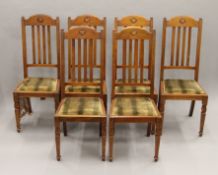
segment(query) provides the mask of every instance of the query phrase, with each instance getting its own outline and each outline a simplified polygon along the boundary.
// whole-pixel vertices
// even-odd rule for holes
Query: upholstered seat
[[[75,86],[71,85],[67,85],[66,87],[65,85],[65,92],[68,93],[79,93],[83,92],[88,93],[95,93],[99,94],[100,92],[100,88],[101,90],[100,86],[88,86],[74,85]]]
[[[112,103],[113,104],[112,109],[111,115],[114,116],[155,116],[155,117],[159,115],[159,113],[156,107],[155,108],[155,104],[152,99],[144,97],[116,97]]]
[[[103,103],[101,99],[97,97],[69,97],[64,99],[63,99],[58,110],[56,114],[56,116],[67,116],[71,117],[75,115],[76,116],[80,115],[89,116],[101,116],[105,115],[103,111],[104,111],[103,107]]]
[[[19,92],[50,92],[55,92],[57,89],[57,79],[51,78],[36,78],[30,77],[25,79],[24,79],[17,88],[16,91]]]
[[[118,85],[120,86],[115,86],[115,94],[126,94],[130,93],[128,94],[136,93],[145,94],[149,94],[150,92],[150,86],[143,86],[139,85],[141,86],[134,85],[136,86],[130,85]],[[149,83],[149,81],[148,81],[146,79],[142,81],[144,82],[142,83]],[[118,81],[117,79],[117,83],[121,83],[123,81],[119,79]],[[130,82],[134,83],[135,81],[133,78]],[[137,83],[140,83],[140,80],[138,80]]]
[[[206,93],[204,91],[199,84],[199,83],[194,80],[190,80],[176,79],[167,79],[163,81],[164,87],[164,93],[175,94],[202,94]]]

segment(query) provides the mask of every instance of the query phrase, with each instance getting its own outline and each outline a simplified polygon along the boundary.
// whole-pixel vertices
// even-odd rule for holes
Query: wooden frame
[[[103,41],[104,44],[103,48],[104,50],[102,55],[104,58],[103,57],[104,63],[103,61],[104,67],[103,75],[104,83],[104,94],[103,98],[106,109],[107,107],[107,96],[106,79],[105,75],[106,67],[106,17],[105,17],[102,19],[99,18],[95,16],[91,15],[81,15],[79,16],[78,16],[74,19],[73,19],[70,17],[68,17],[68,29],[69,31],[71,27],[85,26],[92,27],[97,31],[102,31],[103,36],[104,34]],[[93,53],[95,58],[96,56],[96,42],[94,42],[93,45]]]
[[[117,18],[117,16],[114,20],[114,28],[117,32],[119,29],[120,28],[130,27],[133,26],[143,28],[148,30],[149,31],[153,31],[153,18],[147,19],[142,16],[126,16],[120,19]]]
[[[43,99],[47,97],[51,97],[55,99],[55,109],[58,105],[59,101],[59,91],[60,67],[60,25],[59,18],[54,19],[50,16],[39,14],[41,15],[36,15],[32,16],[26,19],[22,16],[22,40],[23,56],[23,60],[24,78],[28,78],[29,76],[28,72],[30,68],[43,68],[41,67],[48,68],[53,68],[57,69],[57,86],[55,92],[23,92],[17,91],[17,87],[13,93],[14,99],[15,114],[16,118],[17,133],[21,131],[20,122],[21,118],[27,113],[32,114],[32,109],[30,101],[30,97],[39,97]],[[28,63],[27,46],[27,35],[26,28],[31,26],[32,54],[32,63]],[[56,38],[56,46],[57,62],[53,63],[52,57],[51,44],[51,28],[55,28]],[[37,32],[37,37],[35,36]]]
[[[151,124],[154,126],[155,134],[155,154],[154,158],[156,162],[158,159],[159,148],[161,132],[162,128],[162,119],[159,111],[157,116],[125,116],[117,116],[111,115],[114,107],[114,100],[121,95],[115,93],[115,88],[117,84],[116,79],[117,81],[117,69],[122,68],[122,69],[126,68],[133,68],[135,74],[133,82],[129,76],[126,81],[126,77],[123,73],[122,79],[118,85],[124,85],[128,84],[130,86],[137,86],[135,85],[144,86],[150,86],[150,93],[148,94],[143,93],[139,94],[133,94],[123,95],[126,97],[136,97],[134,96],[143,97],[148,97],[153,100],[154,107],[156,102],[156,97],[154,91],[154,72],[155,58],[154,60],[155,54],[155,31],[149,32],[144,29],[136,27],[129,27],[119,31],[113,30],[113,56],[112,73],[113,71],[112,80],[112,100],[110,114],[109,144],[109,152],[110,156],[109,158],[111,162],[113,159],[113,151],[114,129],[116,123],[144,123],[146,122]],[[138,62],[137,60],[138,58],[141,63],[139,68],[137,64],[131,65],[132,61],[126,64],[118,65],[118,57],[117,59],[118,51],[118,41],[123,41],[124,45],[125,45],[126,40],[131,40],[129,43],[129,55],[134,55],[134,63]],[[149,42],[148,47],[149,54],[148,55],[148,64],[144,65],[142,60],[144,60],[144,42]],[[148,69],[148,83],[143,83],[144,75],[143,69]],[[140,42],[141,49],[140,47],[140,53],[138,53],[137,48]],[[137,74],[136,68],[140,70],[140,76],[136,76]],[[136,41],[133,49],[131,41]],[[124,50],[125,54],[126,52],[125,48]],[[150,131],[150,128],[147,130]],[[157,111],[157,107],[155,107]]]
[[[194,81],[198,82],[199,73],[200,53],[201,46],[202,28],[202,19],[196,20],[191,17],[185,16],[177,16],[179,17],[174,17],[168,20],[165,17],[163,20],[163,24],[162,47],[161,65],[160,80],[160,87],[159,110],[164,118],[165,104],[166,100],[192,100],[190,109],[189,116],[192,116],[194,108],[195,102],[197,100],[202,100],[201,116],[199,136],[202,136],[203,132],[203,128],[206,114],[206,108],[208,100],[208,96],[206,93],[200,94],[172,94],[164,93],[164,86],[163,82],[165,77],[164,73],[168,70],[179,70],[194,71]],[[165,53],[166,47],[167,29],[172,29],[171,42],[171,51],[170,64],[166,65]],[[196,53],[195,58],[194,65],[191,65],[191,42],[193,37],[192,32],[193,28],[197,30],[197,34]],[[174,40],[177,36],[177,42]],[[175,34],[177,30],[177,35]]]
[[[71,97],[98,97],[102,100],[104,99],[104,82],[105,74],[104,76],[105,68],[105,63],[104,50],[105,52],[104,42],[105,36],[104,31],[97,31],[91,27],[85,26],[81,26],[77,27],[71,27],[67,32],[61,31],[61,77],[61,90],[62,102],[60,103],[59,108],[63,105],[64,98]],[[57,156],[57,160],[60,160],[60,122],[64,122],[64,135],[67,136],[67,131],[66,122],[99,122],[101,125],[100,132],[102,135],[102,160],[105,160],[106,131],[106,115],[105,111],[103,116],[86,116],[82,115],[74,116],[61,116],[56,113],[55,118],[56,145]],[[81,86],[87,85],[91,86],[94,85],[98,85],[100,88],[100,94],[84,93],[66,93],[65,90],[66,85],[73,85],[71,86],[83,85]],[[99,65],[93,64],[93,43],[99,39],[101,48],[99,53],[101,57],[101,61]],[[100,78],[98,83],[94,82],[93,71],[90,70],[96,67],[99,71]],[[68,64],[69,65],[65,66],[65,41],[68,41]],[[77,66],[79,68],[83,67],[83,75],[81,75],[82,70],[78,71],[78,73],[74,73]],[[67,82],[65,78],[65,73],[66,67],[68,67]],[[81,53],[83,50],[83,64],[81,61]],[[102,101],[102,109],[106,107]],[[77,48],[79,54],[75,54]],[[76,42],[79,45],[76,48]],[[89,72],[86,70],[89,68]],[[83,45],[80,44],[83,42]]]

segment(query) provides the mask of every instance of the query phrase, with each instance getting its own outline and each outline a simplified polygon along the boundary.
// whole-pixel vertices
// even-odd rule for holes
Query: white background
[[[99,0],[24,0],[20,1],[16,0],[0,1],[0,92],[0,168],[1,174],[71,174],[75,173],[80,174],[118,174],[122,173],[129,174],[200,174],[217,174],[218,153],[217,120],[218,113],[216,104],[218,99],[217,92],[218,84],[217,80],[218,70],[217,68],[218,64],[217,52],[218,48],[218,28],[217,11],[218,1],[214,0],[139,0],[109,0],[107,1]],[[101,162],[99,157],[100,143],[97,132],[97,125],[86,124],[72,125],[70,131],[69,137],[63,139],[62,144],[62,151],[63,159],[60,163],[55,160],[53,121],[53,102],[50,100],[45,101],[33,100],[33,108],[34,112],[33,116],[22,119],[22,128],[23,130],[21,134],[16,134],[14,112],[12,98],[12,93],[16,85],[23,77],[21,37],[21,16],[27,17],[38,13],[44,13],[54,17],[59,16],[61,21],[61,28],[66,29],[67,19],[68,16],[74,17],[84,14],[92,14],[99,17],[107,17],[107,82],[108,88],[110,91],[111,73],[111,34],[114,17],[122,17],[128,15],[139,15],[147,17],[154,17],[154,27],[157,32],[156,63],[156,89],[158,87],[160,60],[162,21],[163,17],[170,17],[180,15],[185,15],[192,16],[196,18],[203,17],[203,35],[201,55],[200,74],[200,82],[209,95],[209,101],[207,117],[205,127],[205,133],[203,138],[197,138],[200,109],[200,103],[196,106],[193,118],[187,118],[189,103],[185,102],[171,102],[167,103],[166,112],[166,117],[160,152],[160,160],[157,164],[152,161],[153,155],[153,137],[149,138],[143,137],[147,128],[143,125],[121,125],[117,127],[115,146],[114,163],[105,162]]]

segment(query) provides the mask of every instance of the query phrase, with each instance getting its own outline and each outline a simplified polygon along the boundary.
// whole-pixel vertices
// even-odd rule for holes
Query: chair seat
[[[194,81],[196,80],[191,80],[175,79],[167,79],[163,81],[164,89],[163,93],[174,94],[204,94],[205,92],[201,87],[198,82]]]
[[[150,92],[150,87],[146,86],[128,86],[124,85],[126,86],[116,86],[115,89],[115,94],[125,94],[132,93],[130,94],[135,93],[137,94],[138,93],[142,94],[140,93],[149,94]]]
[[[42,78],[30,77],[25,79],[19,84],[19,85],[16,90],[18,92],[46,92],[44,93],[52,92],[56,92],[57,90],[57,79],[51,78]]]
[[[72,85],[68,85],[66,86],[65,87],[65,92],[70,93],[84,93],[82,92],[89,93],[94,93],[99,94],[101,90],[100,86],[82,86],[78,85],[74,86]]]
[[[69,98],[64,98],[60,104],[60,105],[57,112],[56,111],[56,116],[95,116],[105,116],[105,112],[103,107],[103,103],[101,99],[97,97],[67,97]]]
[[[83,93],[98,94],[102,93],[101,92],[101,88],[100,85],[66,85],[65,88],[65,93],[70,93],[74,94]],[[106,84],[104,81],[103,86],[103,93],[106,94]],[[100,80],[97,79],[92,82],[94,83],[100,83]]]
[[[143,97],[116,97],[115,99],[114,97],[112,104],[112,108],[111,115],[114,116],[151,116],[153,117],[160,116],[160,115],[156,106],[153,100],[149,98]]]
[[[134,93],[138,94],[136,93],[145,94],[149,94],[150,92],[150,87],[148,86],[140,86],[134,85],[136,86],[130,85],[118,85],[120,86],[116,86],[115,89],[115,94],[130,94]],[[122,80],[118,79],[117,82],[118,83],[122,83]],[[144,83],[148,83],[148,80],[144,79],[143,82]],[[133,79],[132,78],[130,82],[134,83],[136,81]],[[141,82],[140,81],[139,79],[137,83]]]

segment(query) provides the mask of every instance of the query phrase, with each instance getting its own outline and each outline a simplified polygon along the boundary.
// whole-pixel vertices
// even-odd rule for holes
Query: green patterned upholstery
[[[95,93],[99,94],[101,90],[100,86],[81,86],[77,85],[75,86],[71,85],[67,85],[66,87],[65,85],[65,92],[70,93],[79,93],[83,92],[90,93]]]
[[[149,94],[150,92],[150,87],[148,86],[116,86],[115,89],[115,94],[130,93],[142,93]]]
[[[115,89],[115,94],[119,94],[138,93],[149,94],[150,92],[150,87],[148,86],[140,86],[126,85],[122,85],[120,86],[116,86]],[[123,81],[119,79],[118,78],[117,83],[121,83]],[[147,83],[148,81],[146,79],[142,82],[144,83]],[[134,80],[132,80],[130,81],[134,83]],[[138,82],[139,84],[140,79]]]
[[[101,99],[97,97],[67,97],[69,98],[65,98],[64,101],[61,102],[61,105],[59,109],[56,114],[56,116],[60,116],[64,115],[69,116],[74,116],[83,115],[88,116],[90,115],[103,116],[105,115],[103,111],[104,111],[102,105]]]
[[[55,92],[57,88],[57,79],[51,78],[36,78],[30,77],[25,79],[24,79],[20,85],[18,86],[17,91],[22,92]]]
[[[112,111],[111,115],[114,116],[158,116],[159,113],[156,108],[154,103],[152,102],[154,101],[149,98],[143,97],[116,97],[113,102]]]
[[[164,80],[164,93],[175,94],[201,94],[205,93],[203,89],[200,87],[199,83],[194,80],[190,80],[174,79],[168,79]]]

